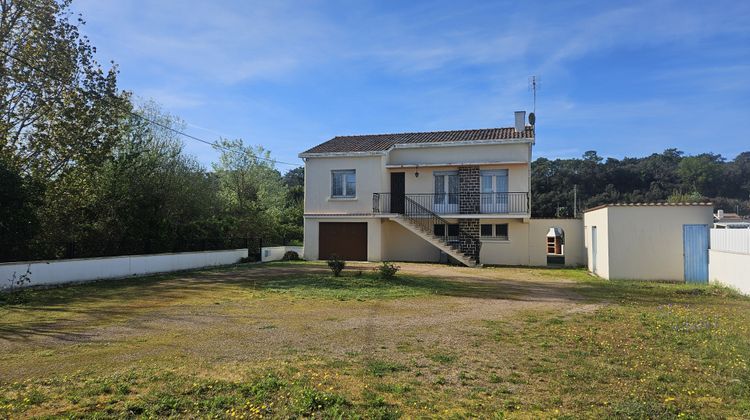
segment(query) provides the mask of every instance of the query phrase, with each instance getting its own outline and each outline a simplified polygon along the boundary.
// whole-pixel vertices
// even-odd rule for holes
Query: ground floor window
[[[459,224],[447,224],[449,225],[441,224],[435,224],[433,230],[434,235],[438,237],[444,238],[450,242],[454,241],[458,241],[459,231]]]
[[[506,223],[504,224],[496,224],[495,227],[495,236],[498,238],[506,240],[508,239],[508,224]]]
[[[482,237],[500,239],[504,240],[508,240],[508,223],[502,224],[482,224],[480,227],[480,233]]]

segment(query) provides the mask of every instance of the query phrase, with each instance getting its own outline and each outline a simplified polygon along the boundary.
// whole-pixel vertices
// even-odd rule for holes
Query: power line
[[[194,140],[228,152],[239,153],[235,150],[223,146],[211,141],[194,136],[149,118],[141,114],[131,110],[126,111],[133,116],[147,122],[168,130],[192,140]],[[58,81],[65,87],[67,87],[66,83],[45,70],[30,64],[29,62],[1,49],[0,48],[0,53],[27,66],[28,67],[37,71],[54,80]],[[298,164],[286,162],[254,155],[255,158],[265,161],[271,162],[276,164],[280,164],[292,166],[301,166]]]

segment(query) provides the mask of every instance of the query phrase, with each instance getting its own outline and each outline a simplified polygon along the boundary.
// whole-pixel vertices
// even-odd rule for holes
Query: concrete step
[[[480,266],[474,258],[466,255],[459,250],[455,245],[450,245],[442,238],[437,237],[431,232],[427,232],[417,225],[411,222],[403,216],[398,216],[390,219],[400,224],[420,237],[468,267],[475,267]]]

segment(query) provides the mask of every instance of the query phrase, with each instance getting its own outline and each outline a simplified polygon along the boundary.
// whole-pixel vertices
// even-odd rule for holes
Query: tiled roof
[[[664,207],[687,206],[713,206],[713,202],[680,202],[676,203],[664,202],[653,202],[649,203],[617,203],[600,205],[592,208],[586,209],[585,212],[588,212],[604,208],[611,207]]]
[[[387,134],[344,136],[337,136],[302,153],[303,154],[361,152],[374,152],[387,150],[397,144],[410,144],[452,142],[527,139],[534,139],[534,126],[526,126],[524,133],[516,132],[514,127],[464,130]]]

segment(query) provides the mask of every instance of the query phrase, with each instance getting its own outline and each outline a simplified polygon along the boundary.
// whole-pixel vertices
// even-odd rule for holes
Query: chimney
[[[717,217],[720,221],[721,220],[724,218],[724,211],[723,209],[719,209],[717,212]]]
[[[525,129],[525,117],[526,111],[516,111],[515,114],[515,131],[519,133],[523,133]]]

